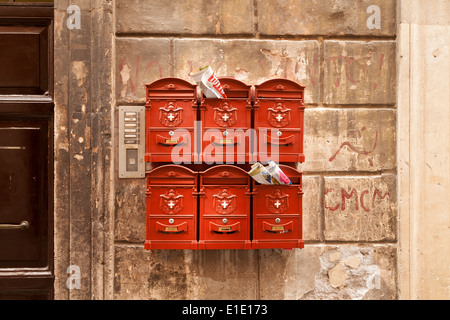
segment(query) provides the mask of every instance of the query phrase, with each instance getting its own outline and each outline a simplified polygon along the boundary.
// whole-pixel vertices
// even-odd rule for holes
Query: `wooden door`
[[[53,293],[53,122],[53,57],[52,53],[53,7],[49,5],[19,5],[11,3],[7,5],[0,3],[0,299],[53,299]]]

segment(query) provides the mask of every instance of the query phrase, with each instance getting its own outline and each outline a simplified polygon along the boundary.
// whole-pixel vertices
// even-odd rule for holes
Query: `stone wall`
[[[115,110],[120,106],[143,105],[145,100],[144,85],[162,77],[175,76],[193,82],[189,74],[205,64],[210,64],[218,76],[232,76],[252,86],[276,77],[288,78],[306,86],[305,137],[306,162],[298,166],[304,173],[304,249],[216,250],[192,251],[186,250],[144,251],[145,229],[145,179],[118,179],[114,173],[114,288],[111,297],[120,299],[397,299],[397,229],[396,112],[396,0],[279,0],[167,1],[163,0],[143,1],[117,0],[115,4],[115,42],[113,49],[115,56],[114,90]],[[114,146],[114,158],[117,163],[117,145]]]

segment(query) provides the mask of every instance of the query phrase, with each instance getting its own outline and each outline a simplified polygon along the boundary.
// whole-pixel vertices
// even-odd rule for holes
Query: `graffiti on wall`
[[[383,191],[377,188],[373,189],[360,189],[358,193],[357,188],[352,188],[349,192],[346,189],[342,188],[336,193],[333,188],[327,188],[324,193],[325,195],[325,202],[324,207],[325,209],[333,212],[339,210],[342,212],[348,209],[357,211],[361,209],[366,212],[370,212],[370,211],[375,209],[378,203],[378,200],[386,201],[390,208],[390,198],[391,196],[389,191]],[[355,206],[349,208],[346,201],[351,201]],[[334,205],[330,204],[330,202],[334,202]],[[332,201],[329,201],[331,197]]]
[[[343,79],[354,85],[359,83],[365,79],[371,79],[373,89],[377,89],[379,85],[383,64],[385,60],[385,55],[382,51],[379,55],[373,55],[362,57],[357,57],[350,55],[337,55],[326,57],[324,61],[326,68],[330,72],[330,76],[334,79],[333,83],[336,88],[340,88],[342,79]],[[375,67],[372,66],[376,63]],[[357,77],[353,75],[359,75]]]
[[[141,56],[137,56],[134,71],[126,59],[121,60],[119,67],[122,85],[121,98],[125,98],[127,93],[128,87],[130,91],[132,96],[136,96],[136,89],[138,85],[143,85],[141,77],[145,74],[152,72],[158,74],[161,79],[163,76],[163,70],[161,65],[157,60],[152,60],[145,64],[141,62]]]

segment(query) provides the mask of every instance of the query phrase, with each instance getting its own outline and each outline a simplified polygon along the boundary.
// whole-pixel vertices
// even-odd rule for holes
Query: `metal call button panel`
[[[145,178],[145,164],[144,160],[145,152],[145,106],[124,106],[119,108],[119,178]]]

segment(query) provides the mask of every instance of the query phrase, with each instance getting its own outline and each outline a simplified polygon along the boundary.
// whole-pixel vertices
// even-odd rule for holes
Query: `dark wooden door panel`
[[[39,27],[33,26],[0,26],[0,71],[0,94],[44,94],[48,89],[48,82],[47,78],[48,68],[48,26]]]
[[[51,293],[47,292],[42,292],[42,290],[14,290],[10,291],[0,292],[0,300],[50,300],[51,298]]]
[[[5,31],[6,28],[0,28],[0,48],[2,49],[0,52],[0,68],[2,71],[0,78],[0,87],[14,88],[27,87],[39,87],[39,34],[17,34],[12,32],[8,34]],[[27,77],[23,77],[22,74],[27,74]]]
[[[53,277],[49,271],[47,275],[33,275],[6,277],[0,277],[0,300],[46,300],[53,299],[54,290],[53,289]]]
[[[46,254],[48,237],[47,232],[48,223],[47,182],[48,120],[26,120],[4,121],[0,119],[0,195],[0,224],[16,225],[26,221],[30,226],[26,229],[10,229],[4,230],[0,228],[0,267],[13,267],[46,266],[48,262]]]
[[[53,80],[53,7],[48,5],[0,3],[0,299],[52,299],[54,278],[53,269]],[[10,228],[26,222],[26,229]]]

